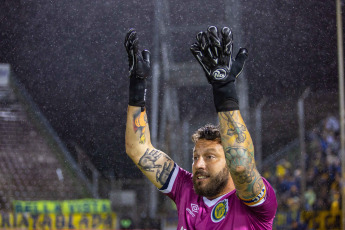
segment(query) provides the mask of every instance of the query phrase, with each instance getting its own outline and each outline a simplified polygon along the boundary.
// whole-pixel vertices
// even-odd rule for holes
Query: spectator
[[[339,146],[340,146],[338,134],[339,130],[339,123],[335,116],[329,115],[321,124],[320,126],[313,129],[308,136],[307,154],[309,157],[306,166],[306,176],[307,190],[304,194],[305,200],[304,208],[309,211],[316,210],[336,210],[339,205],[339,201],[338,197],[340,193],[340,186],[339,188],[341,168],[340,165]],[[281,198],[280,201],[280,209],[291,210],[291,204],[294,204],[298,197],[299,199],[300,179],[301,174],[298,168],[292,173],[292,164],[284,159],[276,165],[275,177],[277,178],[275,188],[276,186]]]
[[[332,132],[337,133],[339,130],[340,126],[338,121],[336,117],[332,115],[328,115],[328,117],[326,119],[325,125],[325,129],[332,131]]]
[[[310,211],[314,210],[313,209],[313,206],[316,200],[316,195],[312,187],[313,186],[309,186],[307,190],[304,195],[305,201],[305,210]]]

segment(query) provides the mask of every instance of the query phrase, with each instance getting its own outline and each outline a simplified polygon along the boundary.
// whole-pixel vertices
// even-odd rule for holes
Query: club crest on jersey
[[[226,76],[226,70],[224,69],[218,69],[214,71],[213,74],[212,74],[215,80],[220,80],[225,78]]]
[[[224,219],[226,215],[228,212],[228,199],[224,199],[226,200],[221,201],[214,206],[211,213],[211,218],[214,223],[217,223]]]

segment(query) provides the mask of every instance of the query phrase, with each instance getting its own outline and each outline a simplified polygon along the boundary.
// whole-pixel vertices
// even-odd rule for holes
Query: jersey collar
[[[224,197],[230,194],[235,192],[236,191],[235,189],[231,191],[230,192],[223,195],[212,200],[210,200],[207,198],[203,196],[203,200],[205,204],[209,207],[212,207],[213,206]]]

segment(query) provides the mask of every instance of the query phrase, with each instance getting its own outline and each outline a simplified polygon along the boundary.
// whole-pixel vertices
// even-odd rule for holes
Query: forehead
[[[209,140],[201,139],[196,142],[193,152],[195,154],[200,154],[208,152],[218,152],[223,153],[224,151],[222,145],[216,140]]]

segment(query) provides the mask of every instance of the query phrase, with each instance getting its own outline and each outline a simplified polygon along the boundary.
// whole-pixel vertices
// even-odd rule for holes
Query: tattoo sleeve
[[[147,149],[143,156],[140,159],[138,165],[145,171],[154,172],[153,169],[155,168],[159,168],[163,167],[161,165],[157,165],[156,162],[161,156],[163,154],[159,151],[154,149],[149,152],[149,149]]]
[[[155,172],[155,168],[156,170],[157,168],[155,177],[157,182],[161,185],[164,185],[172,169],[174,164],[170,157],[161,152],[161,151],[154,149],[150,151],[147,149],[145,153],[140,159],[138,165],[143,171],[150,172]],[[164,161],[163,159],[164,164],[162,168],[162,165],[157,163],[157,162],[163,155],[164,157]]]
[[[264,185],[261,177],[255,166],[254,151],[252,140],[239,111],[235,110],[236,111],[224,112],[220,112],[219,115],[221,130],[222,145],[224,149],[226,161],[239,196],[244,199],[249,199],[258,195]]]
[[[234,117],[233,117],[235,112],[233,110],[232,112],[226,113],[220,113],[220,116],[226,121],[227,129],[227,133],[225,133],[229,136],[231,136],[235,135],[236,137],[236,142],[241,143],[243,143],[246,139],[246,133],[245,133],[247,130],[245,125],[235,121]]]
[[[141,112],[141,110],[138,110],[138,112],[134,114],[133,119],[133,125],[134,131],[135,133],[139,132],[140,138],[139,142],[140,144],[144,144],[146,142],[145,129],[147,125],[148,124],[146,111]]]
[[[172,169],[172,162],[164,162],[164,165],[162,170],[161,172],[158,168],[156,175],[156,181],[163,185],[164,185],[169,176],[170,173]]]
[[[147,119],[146,110],[141,111],[141,107],[131,106],[129,104],[127,113],[126,134],[126,152],[127,154],[142,172],[157,188],[161,188],[165,183],[170,174],[174,167],[174,161],[165,153],[157,149],[152,145],[150,135],[149,125]]]

